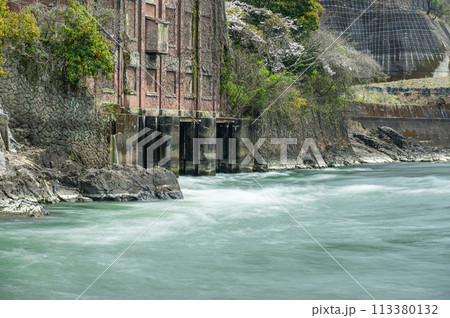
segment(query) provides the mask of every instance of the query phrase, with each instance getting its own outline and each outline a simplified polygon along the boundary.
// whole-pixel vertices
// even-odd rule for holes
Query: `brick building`
[[[112,80],[102,79],[90,82],[90,88],[96,93],[96,99],[102,102],[115,103],[127,109],[141,109],[144,114],[176,116],[197,115],[199,111],[208,114],[221,111],[220,82],[222,48],[223,49],[225,42],[226,22],[224,0],[97,0],[92,10],[103,8],[113,9],[116,14],[115,22],[101,27],[114,47],[115,53],[115,74]],[[36,2],[52,7],[62,4],[66,4],[68,0],[24,0],[24,5]],[[14,9],[18,9],[17,4],[10,4]]]

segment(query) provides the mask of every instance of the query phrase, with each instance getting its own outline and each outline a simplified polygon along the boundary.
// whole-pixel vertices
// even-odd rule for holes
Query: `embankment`
[[[390,127],[406,137],[413,142],[419,142],[427,145],[431,147],[437,147],[450,148],[450,103],[445,103],[430,105],[405,105],[389,104],[359,103],[355,102],[352,106],[347,109],[346,115],[353,123],[359,125],[365,130],[377,129],[377,127],[386,126]]]

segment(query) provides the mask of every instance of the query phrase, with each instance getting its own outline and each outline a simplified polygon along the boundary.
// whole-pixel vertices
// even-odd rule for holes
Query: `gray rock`
[[[392,128],[383,126],[384,127],[379,127],[377,128],[380,133],[380,137],[383,138],[383,136],[386,136],[391,139],[394,144],[400,148],[404,149],[408,147],[410,145],[409,144],[405,137],[393,129]]]
[[[41,216],[45,214],[44,204],[63,202],[118,201],[138,201],[164,199],[179,199],[183,198],[176,176],[171,172],[163,168],[145,169],[141,167],[127,166],[108,166],[101,168],[86,168],[80,164],[70,161],[62,162],[57,160],[52,156],[44,157],[40,151],[34,149],[24,155],[6,154],[6,173],[0,175],[0,215],[17,216]],[[38,164],[29,158],[37,159]],[[44,162],[47,158],[50,162]]]
[[[0,215],[5,216],[10,216],[31,217],[39,217],[47,214],[43,205],[27,201],[28,200],[18,200],[7,199],[3,200],[0,200]]]
[[[360,162],[375,163],[398,161],[450,161],[450,151],[447,149],[433,149],[422,143],[416,143],[412,142],[402,135],[390,127],[383,126],[369,132],[359,129],[351,134],[351,141],[353,150]]]
[[[151,169],[146,169],[136,166],[110,166],[100,169],[88,169],[79,179],[79,189],[82,195],[94,200],[109,201],[145,201],[159,199],[180,199],[183,197],[179,187],[177,179],[173,173],[165,169],[158,167]]]

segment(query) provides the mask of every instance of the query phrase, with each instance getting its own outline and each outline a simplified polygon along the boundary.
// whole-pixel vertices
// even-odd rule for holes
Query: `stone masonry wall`
[[[43,74],[34,84],[25,78],[23,71],[18,72],[18,62],[13,58],[7,56],[4,68],[9,71],[8,75],[0,79],[0,104],[5,112],[10,116],[10,128],[15,139],[22,144],[49,149],[58,149],[58,153],[64,153],[90,166],[106,164],[109,160],[108,145],[108,126],[105,115],[100,114],[95,107],[93,98],[82,92],[69,91],[58,87]]]

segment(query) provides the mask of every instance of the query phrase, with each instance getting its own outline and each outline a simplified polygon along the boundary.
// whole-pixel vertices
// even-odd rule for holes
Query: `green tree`
[[[4,62],[3,58],[4,56],[2,49],[5,45],[22,43],[30,45],[35,42],[39,35],[40,34],[39,29],[36,24],[36,20],[31,13],[24,11],[18,12],[20,13],[11,12],[9,8],[6,4],[7,0],[0,0],[0,77],[6,76],[7,72],[3,70],[2,66]]]
[[[319,29],[320,25],[320,16],[323,11],[323,7],[319,4],[319,0],[244,0],[244,2],[260,7],[265,7],[276,13],[280,13],[285,16],[288,16],[296,20],[296,24],[300,27],[300,31],[304,32],[307,31],[313,31]]]
[[[105,37],[101,35],[97,27],[97,21],[87,10],[84,6],[75,1],[69,0],[69,7],[64,10],[64,16],[65,22],[62,26],[60,37],[58,37],[53,41],[52,46],[57,56],[64,60],[63,73],[68,80],[72,83],[76,83],[85,76],[97,76],[99,72],[108,77],[114,70],[113,59],[110,50],[110,46]]]

